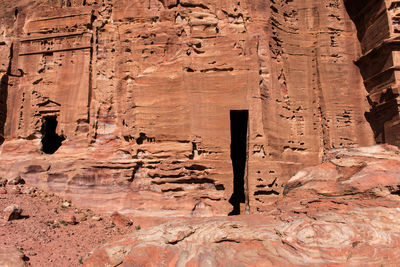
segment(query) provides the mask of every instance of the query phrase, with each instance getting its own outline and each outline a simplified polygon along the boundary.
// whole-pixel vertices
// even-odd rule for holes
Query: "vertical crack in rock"
[[[90,126],[91,120],[91,106],[93,91],[93,83],[94,75],[93,77],[94,61],[96,44],[97,38],[96,39],[97,31],[96,27],[93,25],[96,20],[96,16],[94,14],[94,9],[90,12],[92,13],[91,17],[90,26],[89,26],[92,32],[90,43],[91,48],[90,52],[89,69],[89,81],[88,96],[87,117],[87,122]],[[84,6],[85,4],[85,0],[82,4]]]
[[[324,150],[323,153],[327,150],[331,148],[330,140],[329,135],[329,127],[327,123],[328,115],[326,112],[325,97],[324,99],[323,89],[321,83],[320,76],[320,72],[318,46],[317,36],[315,36],[315,48],[314,57],[315,62],[316,84],[317,106],[320,118],[319,117],[322,137],[321,135],[322,144],[321,145]]]
[[[238,1],[170,0],[132,1],[90,0],[30,1],[10,2],[0,19],[5,30],[0,36],[1,103],[0,114],[0,133],[5,139],[2,158],[12,157],[14,163],[23,160],[29,152],[35,161],[49,161],[52,167],[36,176],[24,173],[23,164],[14,171],[27,174],[27,180],[77,198],[89,205],[147,215],[156,212],[162,216],[186,215],[201,216],[225,215],[233,210],[229,200],[232,195],[238,198],[234,202],[236,210],[242,204],[250,204],[250,212],[267,212],[270,204],[282,195],[287,180],[302,167],[317,164],[324,149],[369,144],[368,124],[364,119],[362,81],[352,64],[358,51],[353,44],[355,33],[338,0],[316,1]],[[231,110],[248,110],[247,180],[234,183],[230,154],[230,129],[229,118]],[[56,118],[58,124],[52,135],[68,139],[52,156],[40,153],[40,132],[43,119]],[[0,167],[0,175],[11,167],[6,163]],[[388,91],[382,98],[395,99]],[[12,59],[7,58],[13,40]],[[371,91],[371,101],[378,101]]]

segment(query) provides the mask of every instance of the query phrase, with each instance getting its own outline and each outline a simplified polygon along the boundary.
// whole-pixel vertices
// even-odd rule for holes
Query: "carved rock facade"
[[[0,130],[3,139],[0,172],[2,176],[20,175],[27,181],[105,211],[120,210],[124,212],[148,216],[185,215],[206,216],[227,214],[248,212],[253,213],[269,211],[268,205],[281,195],[288,179],[301,168],[319,163],[327,149],[370,145],[374,143],[370,126],[363,116],[368,106],[362,77],[353,63],[361,54],[356,29],[347,13],[344,3],[338,0],[287,1],[241,0],[148,0],[144,1],[118,0],[56,0],[26,1],[0,1],[2,25],[0,43],[0,73],[1,77]]]
[[[361,44],[362,52],[362,56],[355,62],[359,67],[364,80],[365,87],[368,92],[368,99],[370,106],[370,112],[366,113],[366,118],[370,123],[374,132],[375,138],[378,143],[387,143],[400,145],[399,133],[400,129],[400,122],[398,106],[399,98],[399,65],[400,17],[400,2],[392,0],[374,0],[367,3],[360,1],[345,1],[346,6],[350,15],[354,21],[358,31],[358,38]]]
[[[400,239],[399,190],[400,176],[398,170],[400,163],[399,148],[385,145],[350,149],[336,149],[328,154],[323,164],[302,170],[289,180],[285,188],[284,197],[274,203],[269,212],[262,215],[251,215],[230,217],[178,219],[152,228],[132,232],[119,241],[107,243],[92,251],[83,262],[85,266],[106,266],[115,265],[125,266],[146,265],[152,258],[152,264],[160,266],[174,265],[191,266],[342,266],[393,266],[400,254]]]

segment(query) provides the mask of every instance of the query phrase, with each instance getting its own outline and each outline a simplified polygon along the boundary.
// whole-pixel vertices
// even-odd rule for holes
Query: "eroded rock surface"
[[[1,247],[0,245],[0,266],[7,267],[25,267],[32,266],[27,262],[25,261],[26,257],[22,252],[15,247],[9,246],[4,246],[3,243]]]
[[[136,232],[116,242],[106,244],[95,250],[84,262],[88,266],[130,266],[134,265],[153,266],[281,266],[395,266],[400,253],[400,198],[399,193],[400,177],[397,171],[400,160],[400,150],[391,146],[376,146],[366,148],[331,151],[325,160],[324,164],[303,170],[290,179],[285,189],[285,196],[274,204],[266,215],[252,215],[244,216],[178,220],[149,229]]]
[[[367,105],[362,77],[353,62],[361,53],[356,29],[343,3],[337,0],[318,1],[253,0],[237,1],[214,0],[148,1],[117,0],[4,1],[0,2],[2,27],[0,37],[0,133],[2,141],[0,175],[6,178],[20,176],[26,181],[103,211],[155,216],[196,214],[200,216],[225,215],[229,213],[258,213],[268,211],[269,205],[282,195],[287,180],[301,168],[319,163],[327,149],[370,145],[374,143],[370,126],[364,117]]]
[[[398,46],[400,38],[400,29],[399,25],[400,15],[399,9],[400,5],[399,1],[389,0],[356,1],[348,0],[344,1],[349,14],[357,27],[358,38],[360,42],[362,50],[361,56],[357,59],[356,63],[359,67],[364,80],[365,87],[368,93],[368,101],[370,105],[370,111],[366,114],[366,118],[370,123],[374,132],[375,138],[378,143],[388,143],[400,146],[399,132],[400,130],[399,123],[400,119],[398,106],[399,96],[399,80],[398,75],[399,71]]]

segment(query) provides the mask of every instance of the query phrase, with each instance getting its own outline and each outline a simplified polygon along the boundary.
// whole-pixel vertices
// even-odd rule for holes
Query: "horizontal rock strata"
[[[367,3],[360,1],[344,1],[348,11],[357,28],[358,38],[361,44],[362,52],[356,63],[359,67],[364,80],[365,87],[368,93],[368,99],[370,106],[370,111],[366,114],[366,118],[370,123],[374,132],[375,138],[378,143],[388,143],[396,145],[400,144],[399,134],[400,122],[398,106],[399,98],[399,61],[400,29],[399,27],[400,15],[399,11],[400,5],[399,1],[387,0],[374,0]]]
[[[323,164],[302,170],[289,180],[285,188],[284,197],[272,205],[268,214],[228,217],[179,220],[152,228],[133,232],[121,240],[106,244],[93,251],[83,262],[87,266],[116,266],[149,265],[149,258],[154,266],[201,266],[205,265],[218,266],[381,266],[395,266],[400,253],[400,216],[398,211],[400,207],[400,176],[397,170],[400,163],[400,150],[390,146],[376,146],[366,148],[331,151]]]
[[[28,183],[33,183],[105,211],[121,210],[128,213],[161,215],[225,215],[229,213],[268,212],[270,203],[281,197],[287,180],[300,169],[320,162],[326,149],[374,144],[372,132],[364,116],[367,104],[361,75],[353,62],[360,54],[355,28],[342,1],[277,1],[170,0],[160,1],[102,0],[22,1],[0,1],[2,27],[0,37],[0,133],[2,137],[0,175],[5,177],[19,175]]]

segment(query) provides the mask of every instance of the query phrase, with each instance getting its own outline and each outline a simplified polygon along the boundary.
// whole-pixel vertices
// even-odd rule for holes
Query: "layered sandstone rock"
[[[366,103],[362,78],[353,62],[360,54],[356,31],[342,1],[265,1],[187,0],[173,1],[54,0],[32,1],[25,0],[16,2],[0,1],[2,26],[0,42],[1,85],[0,133],[5,140],[1,148],[0,175],[6,177],[19,175],[26,181],[103,210],[156,216],[193,214],[197,216],[226,215],[234,208],[234,212],[268,212],[270,203],[281,196],[288,178],[301,168],[319,163],[327,149],[373,144],[373,136],[365,117]]]
[[[396,145],[400,144],[399,136],[400,122],[398,106],[399,98],[399,52],[400,30],[399,26],[400,16],[400,2],[392,0],[374,0],[367,3],[363,1],[344,1],[351,17],[357,26],[358,38],[361,44],[362,54],[356,63],[359,67],[364,80],[365,87],[368,92],[368,99],[370,106],[370,111],[365,115],[370,123],[374,132],[375,138],[378,143],[388,143]]]
[[[137,231],[116,242],[108,243],[93,251],[84,262],[87,266],[171,266],[311,266],[395,266],[400,253],[400,216],[398,211],[400,207],[399,187],[400,177],[398,170],[400,162],[400,149],[389,146],[377,146],[365,148],[346,150],[342,149],[331,151],[322,165],[308,168],[299,172],[289,180],[285,188],[285,196],[270,207],[269,214],[202,219],[179,220],[149,229]]]

